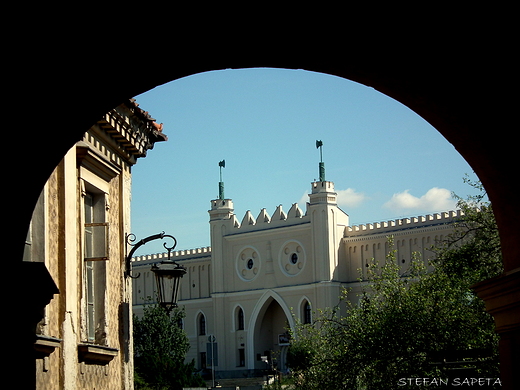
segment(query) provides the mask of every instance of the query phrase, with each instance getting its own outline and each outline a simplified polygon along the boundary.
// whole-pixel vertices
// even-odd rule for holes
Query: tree
[[[288,364],[294,374],[294,388],[317,389],[367,389],[416,388],[418,383],[408,381],[408,378],[440,378],[450,380],[451,373],[440,363],[446,355],[462,359],[469,354],[477,364],[462,364],[479,377],[498,378],[498,337],[494,330],[493,318],[485,311],[483,302],[471,291],[471,285],[501,272],[501,261],[498,233],[490,204],[483,202],[483,195],[466,200],[458,199],[458,204],[464,213],[464,219],[457,224],[454,234],[438,248],[433,272],[427,272],[427,266],[418,258],[414,259],[410,269],[405,276],[401,275],[390,236],[390,250],[383,266],[372,264],[368,271],[368,281],[355,305],[348,299],[349,293],[345,292],[342,301],[347,307],[346,316],[338,316],[339,306],[319,312],[313,324],[299,324],[294,333],[288,355]]]
[[[440,245],[437,251],[437,257],[434,265],[445,273],[466,281],[468,286],[484,280],[502,274],[503,266],[499,234],[491,203],[485,201],[486,194],[480,182],[473,182],[466,178],[465,182],[480,192],[479,194],[463,199],[454,194],[458,208],[464,212],[464,218],[455,225],[455,232]]]
[[[194,373],[194,361],[185,365],[184,360],[189,347],[189,341],[184,331],[179,325],[185,315],[184,310],[175,309],[170,317],[163,308],[158,305],[148,305],[144,310],[143,318],[139,318],[134,315],[134,325],[135,373],[136,371],[135,382],[136,389],[145,389],[149,388],[158,389],[180,389],[191,386],[206,386],[200,375]]]

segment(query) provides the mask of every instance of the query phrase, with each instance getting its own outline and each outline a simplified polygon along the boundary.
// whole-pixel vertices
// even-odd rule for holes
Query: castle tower
[[[229,220],[233,214],[233,203],[231,199],[225,199],[224,192],[224,183],[222,177],[222,168],[225,168],[225,160],[219,161],[220,176],[218,198],[211,201],[211,210],[209,210],[210,218],[210,222],[220,220]]]
[[[311,183],[311,194],[309,194],[309,200],[307,212],[311,219],[312,239],[313,254],[316,280],[323,283],[323,287],[338,280],[340,247],[344,229],[349,225],[349,217],[337,205],[337,194],[335,190],[333,182],[325,180],[325,167],[322,160],[319,164],[320,181]],[[337,303],[337,292],[333,289],[322,288],[320,300],[322,305],[332,307]],[[321,155],[322,141],[317,141],[316,146],[320,148],[320,157]]]
[[[330,181],[311,182],[312,191],[309,195],[308,213],[311,217],[312,235],[315,264],[315,273],[317,281],[330,281],[335,279],[334,274],[338,264],[338,249],[341,241],[343,230],[348,224],[348,216],[337,207],[337,194],[334,188],[334,183]]]
[[[211,208],[208,212],[210,217],[210,241],[212,249],[212,275],[213,285],[211,286],[212,292],[224,292],[224,270],[229,271],[229,265],[223,264],[223,261],[226,257],[224,253],[223,238],[226,234],[230,232],[237,222],[234,212],[233,200],[224,198],[224,183],[222,179],[222,170],[225,166],[225,159],[219,162],[220,173],[219,190],[218,198],[211,201]]]
[[[211,209],[208,211],[210,215],[210,223],[216,221],[226,220],[230,220],[234,214],[234,207],[232,199],[216,199],[211,201]]]

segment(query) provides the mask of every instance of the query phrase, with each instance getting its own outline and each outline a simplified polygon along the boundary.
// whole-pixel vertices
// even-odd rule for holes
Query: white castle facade
[[[350,227],[349,216],[338,207],[333,182],[320,181],[311,183],[312,189],[305,213],[295,203],[286,214],[280,205],[271,217],[263,208],[256,218],[248,211],[241,222],[235,217],[232,199],[218,199],[211,201],[210,217],[211,247],[173,252],[173,260],[187,268],[187,274],[182,278],[179,306],[184,306],[186,313],[183,325],[191,344],[187,360],[195,359],[198,368],[210,368],[214,364],[217,377],[232,377],[253,375],[266,368],[266,355],[269,363],[276,359],[278,370],[286,370],[285,358],[288,345],[287,329],[294,327],[297,319],[304,323],[311,321],[313,313],[318,309],[337,305],[343,288],[350,288],[352,300],[361,286],[360,273],[366,277],[366,264],[373,260],[382,263],[388,253],[388,236],[393,236],[399,264],[405,273],[415,252],[419,252],[425,262],[434,255],[428,248],[453,231],[452,222],[461,216],[459,211]],[[155,282],[150,266],[166,258],[167,253],[135,257],[132,268],[142,276],[134,280],[133,293],[133,312],[140,315],[148,299],[155,297]]]

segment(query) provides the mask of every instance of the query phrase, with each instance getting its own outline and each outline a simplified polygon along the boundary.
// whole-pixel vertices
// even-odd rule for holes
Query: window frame
[[[237,307],[236,318],[236,330],[245,330],[245,323],[244,312],[241,306]]]
[[[305,300],[302,306],[302,320],[303,324],[311,324],[312,322],[312,307],[309,301],[307,300]]]
[[[198,324],[198,334],[199,336],[203,336],[207,335],[207,327],[205,315],[203,313],[199,313]]]
[[[81,178],[81,224],[83,276],[83,308],[84,312],[83,321],[84,326],[83,339],[88,343],[103,346],[107,346],[107,309],[106,305],[107,283],[107,262],[109,258],[109,239],[108,206],[108,185],[104,186],[104,190]],[[98,253],[95,248],[99,245],[103,247],[102,251]]]

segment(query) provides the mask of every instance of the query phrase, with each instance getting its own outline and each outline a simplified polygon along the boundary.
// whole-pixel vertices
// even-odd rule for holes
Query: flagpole
[[[224,194],[224,183],[222,179],[222,168],[225,168],[225,160],[223,160],[219,162],[220,175],[219,188],[219,198],[220,200],[224,200],[225,199]]]

